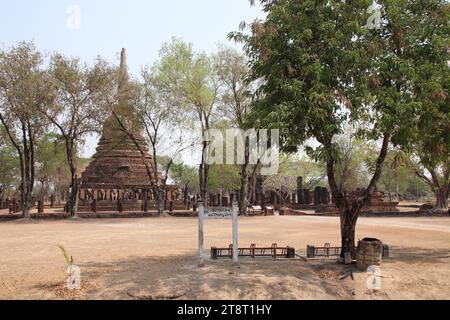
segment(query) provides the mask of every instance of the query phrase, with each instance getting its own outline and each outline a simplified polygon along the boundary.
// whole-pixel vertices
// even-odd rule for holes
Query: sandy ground
[[[240,268],[233,267],[230,260],[207,260],[206,267],[200,269],[196,267],[197,221],[191,218],[163,218],[50,221],[36,221],[29,223],[19,221],[0,223],[0,299],[157,299],[178,297],[182,299],[450,299],[450,217],[428,218],[361,218],[358,223],[357,237],[376,237],[390,245],[391,257],[382,262],[382,290],[374,292],[366,288],[367,274],[345,266],[336,264],[334,260],[308,261],[301,260],[242,259]],[[269,246],[273,243],[283,246],[294,246],[299,254],[304,254],[307,244],[322,245],[327,242],[339,246],[339,219],[334,217],[315,217],[275,216],[271,217],[244,217],[239,220],[240,247],[246,247],[253,243],[259,246]],[[227,246],[231,241],[231,220],[207,220],[205,225],[207,256],[211,246]],[[56,244],[63,244],[82,271],[82,289],[76,292],[64,289],[66,264]],[[353,269],[353,278],[340,279],[341,274]]]

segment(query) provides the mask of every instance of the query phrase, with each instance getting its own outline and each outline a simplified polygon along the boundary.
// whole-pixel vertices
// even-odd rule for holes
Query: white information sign
[[[205,218],[208,219],[231,219],[232,217],[232,210],[227,208],[217,208],[213,209],[205,209]]]
[[[236,201],[233,201],[233,205],[231,210],[224,208],[213,210],[209,210],[205,209],[202,202],[199,203],[198,224],[198,243],[199,267],[203,267],[205,259],[204,244],[204,219],[227,219],[232,218],[232,222],[233,228],[232,227],[233,250],[232,255],[234,264],[237,265],[239,264],[238,255],[238,205]]]

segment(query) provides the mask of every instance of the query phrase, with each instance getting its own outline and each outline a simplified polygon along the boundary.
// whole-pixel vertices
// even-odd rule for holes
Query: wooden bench
[[[295,248],[290,247],[288,246],[284,247],[280,247],[276,244],[274,244],[270,247],[257,247],[254,243],[248,248],[238,248],[238,257],[248,257],[252,258],[261,257],[271,257],[275,259],[278,258],[286,258],[291,259],[295,258]],[[211,247],[211,259],[215,260],[219,258],[232,258],[233,250],[233,245],[230,244],[228,248],[223,248]]]

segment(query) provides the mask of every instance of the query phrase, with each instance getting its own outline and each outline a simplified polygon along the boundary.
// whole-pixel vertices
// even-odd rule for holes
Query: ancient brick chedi
[[[128,204],[130,210],[138,209],[142,200],[154,198],[151,191],[152,184],[161,180],[160,174],[153,174],[151,183],[139,149],[127,133],[122,130],[115,117],[111,114],[104,123],[101,137],[92,161],[83,173],[79,197],[80,201],[80,208],[90,206],[93,200],[101,207],[101,202],[106,207],[109,202],[112,210],[115,202],[122,200],[123,204]],[[119,101],[117,105],[113,107],[115,111],[132,130],[134,138],[144,151],[146,160],[150,165],[152,159],[148,151],[148,147],[143,135],[143,126],[137,119],[133,119],[133,113],[128,101],[127,93],[128,85],[128,75],[125,49],[122,49],[118,85]]]

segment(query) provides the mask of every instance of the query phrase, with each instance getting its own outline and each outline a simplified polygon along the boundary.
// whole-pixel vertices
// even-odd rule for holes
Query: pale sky
[[[160,45],[174,36],[179,37],[194,44],[194,49],[212,52],[216,49],[218,43],[224,43],[241,48],[226,39],[227,33],[238,30],[241,21],[249,22],[258,17],[264,17],[259,7],[250,7],[248,0],[124,0],[0,0],[0,47],[6,48],[20,41],[34,41],[38,49],[47,53],[57,51],[70,56],[79,56],[83,61],[90,62],[98,55],[118,64],[118,56],[122,46],[127,49],[129,70],[132,74],[138,75],[142,66],[150,64],[157,59]],[[85,148],[83,156],[91,156],[95,150],[97,138],[90,138]]]

